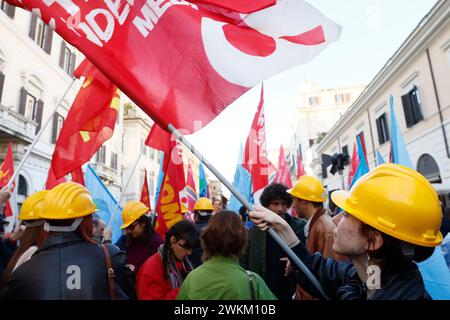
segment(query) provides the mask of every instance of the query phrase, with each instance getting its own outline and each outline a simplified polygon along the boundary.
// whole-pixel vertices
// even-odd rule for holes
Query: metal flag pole
[[[144,144],[140,151],[140,153],[131,171],[127,181],[123,189],[120,197],[116,205],[110,220],[108,224],[107,229],[110,229],[111,227],[112,222],[113,222],[116,215],[118,211],[121,201],[122,201],[126,191],[128,187],[135,170],[140,160],[144,150],[144,148],[147,146]]]
[[[41,127],[39,131],[34,139],[32,143],[28,148],[26,153],[19,164],[17,168],[18,169],[15,169],[13,174],[10,179],[7,185],[7,190],[10,190],[12,185],[25,163],[25,162],[29,157],[32,151],[39,140],[44,131],[52,119],[57,109],[64,99],[72,87],[76,80],[76,78],[74,78],[66,90],[53,111],[46,121]]]
[[[218,178],[249,211],[253,211],[253,207],[225,177],[206,159],[200,154],[190,142],[185,139],[185,138],[173,125],[169,124],[167,129],[196,156],[214,175]],[[268,232],[295,264],[311,282],[325,299],[329,300],[328,296],[325,294],[321,285],[314,275],[311,272],[304,264],[294,253],[273,229],[269,227]]]

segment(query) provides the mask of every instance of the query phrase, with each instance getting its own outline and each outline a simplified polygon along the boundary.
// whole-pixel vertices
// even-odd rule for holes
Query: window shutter
[[[7,12],[6,12],[8,16],[12,19],[14,19],[15,13],[15,6],[14,6],[7,4]]]
[[[71,59],[70,64],[70,66],[69,75],[72,76],[75,68],[76,57],[75,53],[72,53],[70,59]]]
[[[59,66],[64,69],[65,50],[66,46],[64,39],[61,44],[60,58],[59,65]]]
[[[0,73],[0,103],[1,101],[2,95],[4,83],[5,75],[2,73]]]
[[[390,140],[390,136],[388,128],[387,117],[385,113],[383,116],[383,120],[385,136],[385,141],[389,141]]]
[[[25,115],[25,111],[26,103],[27,93],[26,89],[22,87],[20,91],[20,99],[19,112],[21,115]]]
[[[408,93],[407,95],[402,96],[402,101],[405,117],[406,124],[408,128],[412,126],[413,124],[413,116],[411,110],[411,105]]]
[[[381,122],[382,120],[382,116],[376,120],[377,129],[378,133],[379,143],[380,145],[384,143],[385,142],[383,138],[383,134]]]
[[[53,116],[53,121],[52,138],[52,143],[55,144],[57,139],[57,135],[58,121],[58,116],[59,116],[57,112],[55,112]]]
[[[418,98],[419,93],[417,88],[415,88],[413,92],[411,94],[411,101],[414,114],[414,123],[418,123],[419,121],[423,120],[423,116],[421,111],[421,107],[419,101],[419,96]]]
[[[43,114],[43,110],[44,104],[42,100],[39,100],[37,103],[37,112],[36,121],[38,125],[36,129],[36,133],[39,132],[39,131],[41,127]]]
[[[37,18],[33,13],[31,16],[31,22],[30,26],[29,37],[34,40],[35,39],[36,27],[37,22]]]
[[[44,51],[48,54],[50,55],[51,53],[52,44],[53,32],[53,28],[49,26],[46,29],[46,40],[44,46]]]

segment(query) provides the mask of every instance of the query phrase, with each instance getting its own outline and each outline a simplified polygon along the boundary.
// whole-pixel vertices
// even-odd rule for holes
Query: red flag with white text
[[[340,37],[341,27],[327,18],[319,11],[303,0],[263,0],[259,1],[229,0],[172,0],[96,1],[74,0],[55,1],[21,0],[21,6],[37,14],[65,40],[77,48],[103,73],[154,120],[166,130],[168,124],[193,132],[210,122],[231,103],[248,90],[269,77],[298,65],[309,62]],[[13,4],[19,1],[7,0]]]
[[[255,203],[258,203],[259,195],[268,184],[269,182],[268,176],[269,176],[270,163],[267,156],[265,132],[264,101],[264,89],[262,85],[260,96],[260,100],[245,146],[243,167],[252,175],[252,187],[253,185]]]

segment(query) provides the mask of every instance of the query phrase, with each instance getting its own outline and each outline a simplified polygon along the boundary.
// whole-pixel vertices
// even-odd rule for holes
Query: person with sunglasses
[[[123,209],[122,214],[123,223],[120,229],[125,230],[124,234],[115,244],[122,250],[126,252],[128,259],[128,261],[136,275],[144,262],[157,251],[158,247],[163,243],[163,239],[158,235],[156,234],[149,217],[145,215],[149,210],[149,208],[139,201],[131,201],[126,203]]]
[[[177,223],[166,233],[165,242],[159,247],[158,252],[146,260],[139,272],[137,278],[137,289],[138,299],[143,300],[174,300],[184,280],[188,274],[193,268],[188,256],[192,253],[192,249],[199,238],[199,234],[193,223],[186,221],[181,221]]]

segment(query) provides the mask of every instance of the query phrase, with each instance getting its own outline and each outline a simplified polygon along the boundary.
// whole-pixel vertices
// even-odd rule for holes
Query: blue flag
[[[242,145],[241,145],[237,164],[233,182],[233,185],[246,200],[250,202],[252,193],[252,182],[250,173],[242,166],[243,155],[244,151]],[[231,195],[230,200],[228,204],[227,209],[237,212],[239,212],[239,210],[243,204],[233,195]]]
[[[204,171],[203,165],[200,161],[199,168],[199,197],[209,197],[208,191],[208,187],[206,177]]]
[[[380,165],[385,163],[385,161],[383,157],[377,149],[376,153],[377,161],[377,165]]]
[[[357,146],[359,162],[358,166],[350,186],[350,189],[358,179],[370,171],[367,163],[366,158],[359,136],[357,136]]]
[[[156,208],[160,191],[164,177],[163,167],[164,161],[164,154],[163,152],[160,161],[160,170],[159,170],[157,183],[155,196],[154,201],[155,201],[154,204],[153,208],[157,209]]]
[[[91,194],[92,197],[98,211],[95,213],[106,223],[104,224],[108,225],[113,214],[116,206],[117,202],[115,198],[103,183],[94,170],[90,165],[87,165],[85,176],[85,181],[86,187]],[[112,243],[116,243],[122,234],[122,230],[119,228],[122,224],[122,208],[119,206],[118,210],[115,216],[114,220],[111,225],[112,233]]]
[[[414,169],[411,162],[408,152],[401,133],[396,117],[394,109],[394,100],[392,94],[390,97],[391,128],[391,152],[392,160],[391,158],[392,163],[395,163],[403,165],[412,169]]]

